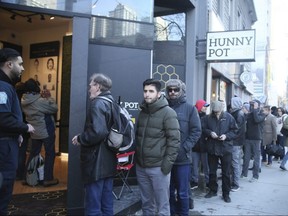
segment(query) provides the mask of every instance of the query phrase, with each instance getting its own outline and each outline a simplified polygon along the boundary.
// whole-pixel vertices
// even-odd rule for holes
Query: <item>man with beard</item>
[[[16,172],[18,164],[18,157],[19,145],[21,145],[23,139],[21,135],[23,133],[30,132],[34,132],[33,126],[29,124],[25,124],[23,121],[21,108],[14,85],[18,82],[24,69],[22,57],[20,55],[16,50],[8,48],[4,48],[0,50],[0,173],[4,179],[0,191],[0,215],[7,215],[7,208],[12,196],[14,181],[16,177]]]

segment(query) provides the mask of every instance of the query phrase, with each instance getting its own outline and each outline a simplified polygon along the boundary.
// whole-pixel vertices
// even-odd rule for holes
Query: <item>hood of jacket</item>
[[[28,93],[30,94],[23,94],[23,96],[21,102],[22,106],[26,106],[31,104],[40,98],[42,96],[39,94],[32,94]]]
[[[168,102],[166,98],[165,99],[164,95],[161,95],[158,100],[151,104],[147,104],[145,101],[140,105],[140,109],[141,108],[143,112],[150,113],[154,113],[160,109],[166,106],[168,106]]]
[[[243,105],[242,106],[242,101],[240,97],[232,97],[231,100],[231,106],[232,110],[236,110],[241,109]]]

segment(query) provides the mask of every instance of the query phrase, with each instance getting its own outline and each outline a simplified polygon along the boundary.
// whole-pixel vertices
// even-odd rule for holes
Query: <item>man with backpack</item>
[[[113,123],[112,118],[112,107],[109,100],[114,101],[110,91],[112,86],[112,82],[110,78],[103,74],[93,74],[90,79],[89,89],[90,97],[90,102],[87,114],[84,131],[81,133],[73,137],[72,142],[75,145],[80,145],[81,149],[80,157],[81,163],[82,179],[84,183],[85,195],[84,201],[85,215],[113,215],[113,178],[116,173],[116,168],[117,160],[115,156],[115,152],[111,150],[107,143],[107,138]],[[108,101],[100,97],[105,97],[109,99]]]

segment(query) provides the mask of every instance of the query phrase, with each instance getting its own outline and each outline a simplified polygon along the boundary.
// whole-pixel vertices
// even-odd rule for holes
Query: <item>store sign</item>
[[[244,30],[240,31],[234,31],[212,32],[207,32],[207,40],[206,59],[207,61],[222,62],[238,62],[238,61],[242,62],[255,61],[255,30]]]

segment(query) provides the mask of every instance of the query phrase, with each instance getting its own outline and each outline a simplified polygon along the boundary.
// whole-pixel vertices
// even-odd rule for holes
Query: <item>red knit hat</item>
[[[209,104],[204,100],[200,99],[202,100],[197,100],[196,103],[195,107],[197,108],[198,112],[200,112],[202,108],[203,107],[207,107],[211,104]]]

